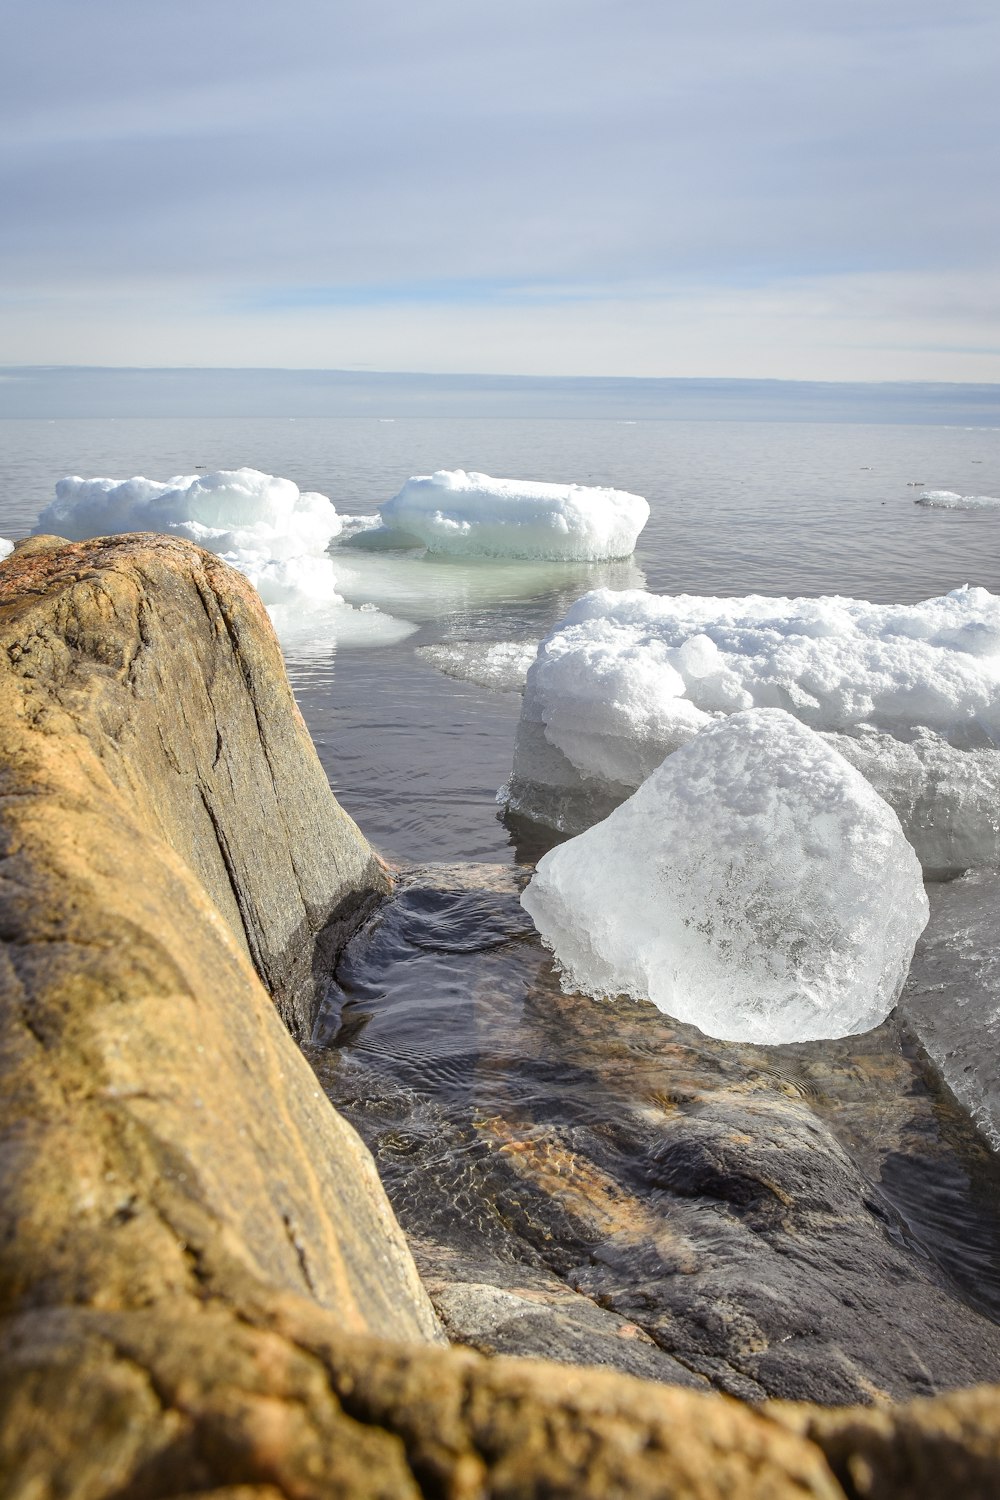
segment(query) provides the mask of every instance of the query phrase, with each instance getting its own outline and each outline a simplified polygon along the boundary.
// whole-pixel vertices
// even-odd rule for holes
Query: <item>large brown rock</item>
[[[682,1500],[844,1500],[825,1453],[848,1484],[884,1474],[884,1495],[939,1496],[951,1472],[938,1432],[956,1430],[929,1405],[936,1489],[928,1490],[897,1442],[906,1419],[828,1415],[812,1408],[756,1412],[734,1401],[612,1375],[435,1347],[439,1331],[365,1150],[323,1097],[249,961],[275,986],[291,1019],[304,1023],[316,940],[382,883],[366,845],[335,813],[292,705],[264,616],[248,588],[218,562],[181,543],[147,538],[28,550],[0,568],[0,1487],[4,1500],[345,1500],[349,1497],[676,1497]],[[996,1396],[978,1392],[953,1457],[974,1456],[976,1478],[996,1473]],[[905,1453],[923,1453],[909,1426]]]
[[[994,1500],[1000,1493],[1000,1387],[981,1386],[891,1408],[824,1408],[773,1402],[767,1414],[821,1447],[851,1500]]]
[[[0,565],[0,1112],[3,1225],[0,1247],[0,1305],[6,1313],[67,1304],[119,1309],[197,1293],[209,1263],[219,1296],[236,1273],[334,1308],[344,1328],[408,1338],[436,1337],[436,1323],[366,1150],[326,1101],[249,963],[278,976],[290,1005],[296,973],[309,973],[311,935],[385,884],[369,848],[332,796],[292,701],[266,616],[246,580],[188,543],[145,537],[32,550]]]
[[[187,864],[253,964],[290,1029],[300,1035],[309,1030],[315,980],[365,907],[389,888],[385,872],[353,822],[336,803],[288,686],[280,651],[258,594],[239,573],[187,542],[152,534],[69,544],[48,536],[21,543],[0,574],[0,648],[7,656],[0,691],[0,719],[14,736],[3,744],[3,761],[22,778],[43,777],[54,755],[62,775],[73,757],[90,787],[111,783],[139,827],[163,840]]]

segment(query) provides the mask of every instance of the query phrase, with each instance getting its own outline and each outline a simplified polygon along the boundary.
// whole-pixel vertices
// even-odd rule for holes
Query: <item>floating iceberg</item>
[[[1000,497],[981,495],[963,495],[949,491],[927,491],[915,499],[914,503],[929,508],[971,510],[1000,510]]]
[[[295,482],[248,468],[202,474],[177,476],[163,483],[140,477],[125,479],[65,477],[56,484],[56,499],[39,514],[35,533],[51,532],[72,539],[147,530],[184,537],[215,553],[244,573],[259,591],[284,641],[348,636],[352,641],[377,643],[404,638],[414,627],[370,609],[362,622],[337,591],[333,563],[326,550],[343,525],[330,499],[316,492],[301,492]]]
[[[649,998],[665,1013],[723,1039],[777,1043],[836,1037],[872,1028],[889,1013],[904,982],[914,946],[929,913],[919,864],[892,811],[861,776],[820,737],[783,711],[756,709],[712,724],[669,758],[610,817],[544,856],[521,899],[562,970],[565,987],[596,995],[622,993]]]
[[[1000,858],[1000,598],[978,588],[966,588],[913,606],[883,605],[836,597],[812,599],[660,597],[638,592],[595,591],[581,598],[544,641],[527,677],[511,780],[499,795],[512,810],[566,832],[578,833],[623,800],[670,754],[720,717],[751,708],[781,707],[812,728],[836,736],[834,742],[894,806],[929,871],[940,873]]]
[[[14,547],[13,541],[0,537],[0,562],[10,555]]]
[[[382,530],[358,538],[367,546],[394,541],[396,546],[424,546],[432,552],[462,555],[587,561],[622,558],[631,554],[650,513],[648,503],[641,497],[616,489],[495,478],[482,474],[457,470],[410,478],[397,495],[380,508]]]

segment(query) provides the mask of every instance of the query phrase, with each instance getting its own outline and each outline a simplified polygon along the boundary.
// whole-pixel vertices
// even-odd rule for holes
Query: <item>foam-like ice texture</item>
[[[841,747],[895,806],[930,870],[940,872],[1000,857],[996,796],[1000,780],[1000,599],[983,589],[965,588],[915,605],[880,605],[838,597],[813,599],[660,597],[641,592],[594,591],[580,599],[543,643],[527,678],[511,781],[501,794],[513,810],[571,833],[588,826],[635,789],[663,759],[716,719],[750,708],[781,707],[814,729],[852,739]]]
[[[417,648],[416,655],[430,663],[446,675],[497,691],[519,691],[523,686],[527,672],[536,655],[538,641],[502,642],[490,644],[478,642],[452,642]]]
[[[914,503],[929,508],[971,510],[1000,510],[1000,497],[981,495],[964,495],[949,491],[927,491],[918,496]]]
[[[13,541],[0,537],[0,562],[10,555],[13,550],[14,545]]]
[[[644,498],[616,489],[493,478],[484,474],[455,470],[410,478],[397,495],[381,507],[382,525],[398,537],[398,544],[425,545],[430,551],[450,554],[548,559],[601,560],[626,557],[634,551],[637,539],[650,514]]]
[[[753,710],[713,724],[669,758],[608,818],[544,856],[521,900],[562,968],[564,987],[595,995],[623,993],[650,999],[666,1013],[720,1038],[776,1044],[842,1036],[876,1027],[894,1005],[928,911],[919,864],[892,811],[863,778],[819,736],[781,710]]]
[[[341,521],[328,497],[315,492],[301,492],[295,482],[248,468],[201,474],[177,476],[163,483],[136,476],[127,480],[69,477],[56,483],[56,499],[40,513],[35,533],[51,532],[71,539],[146,530],[181,536],[219,555],[246,575],[259,591],[283,639],[328,630],[335,636],[343,624],[354,639],[400,639],[411,627],[372,611],[361,629],[336,589],[334,566],[325,549],[341,530]]]

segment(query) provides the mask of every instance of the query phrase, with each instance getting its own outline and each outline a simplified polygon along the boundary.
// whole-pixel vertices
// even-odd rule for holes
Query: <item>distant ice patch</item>
[[[14,546],[13,541],[0,537],[0,562],[12,553]]]
[[[916,498],[914,503],[925,507],[943,509],[1000,511],[1000,497],[981,495],[964,495],[949,491],[926,491]]]
[[[564,987],[595,995],[625,994],[649,998],[664,1012],[719,1038],[781,1044],[847,1035],[878,1026],[895,1003],[928,913],[919,864],[893,812],[862,777],[820,737],[783,711],[753,709],[712,724],[669,758],[608,818],[544,856],[521,899],[563,972]]]
[[[499,794],[513,811],[574,834],[605,815],[633,791],[665,758],[718,718],[752,708],[782,708],[817,731],[826,732],[894,806],[930,873],[944,873],[1000,857],[1000,598],[974,587],[914,605],[880,605],[844,598],[706,598],[599,590],[582,597],[544,641],[528,674],[510,782]]]
[[[293,481],[248,468],[175,477],[161,483],[138,476],[127,480],[69,477],[56,483],[56,498],[39,515],[35,533],[52,533],[75,539],[137,531],[154,531],[183,537],[221,556],[250,579],[261,595],[285,644],[335,638],[358,643],[381,643],[404,638],[415,627],[371,609],[362,622],[337,591],[334,565],[326,549],[343,527],[331,500],[317,492],[302,492]]]
[[[502,642],[490,644],[479,642],[452,642],[417,648],[416,655],[425,660],[445,674],[487,688],[500,691],[520,691],[523,686],[528,670],[535,657],[538,645],[537,641],[521,642]]]
[[[649,504],[641,497],[615,489],[497,478],[457,469],[409,479],[398,494],[380,508],[382,527],[397,538],[395,545],[423,545],[432,551],[464,556],[511,557],[587,561],[629,557],[649,516]],[[365,537],[369,545],[377,538]]]

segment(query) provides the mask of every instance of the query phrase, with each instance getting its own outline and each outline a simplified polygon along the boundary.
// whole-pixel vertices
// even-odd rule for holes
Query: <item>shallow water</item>
[[[460,1284],[517,1286],[539,1271],[633,1324],[684,1371],[738,1395],[867,1399],[873,1387],[896,1397],[997,1374],[1000,1346],[976,1334],[977,1318],[1000,1321],[1000,1163],[935,1079],[925,1056],[896,1015],[874,1032],[840,1041],[770,1048],[716,1042],[639,1002],[602,1002],[564,994],[516,896],[524,876],[503,866],[415,868],[402,876],[399,892],[346,950],[309,1050],[327,1092],[369,1143],[400,1219],[438,1279],[444,1262]],[[483,1333],[480,1309],[453,1331],[487,1349],[530,1352],[515,1328]],[[635,1370],[635,1351],[610,1338],[588,1346],[584,1357]],[[924,1312],[935,1299],[947,1326],[967,1318],[950,1352]],[[728,1305],[729,1323],[703,1327],[705,1307]],[[970,1341],[976,1345],[975,1368],[962,1363]],[[919,949],[912,982],[921,987],[923,958]],[[916,1374],[898,1353],[915,1350]],[[647,1364],[639,1373],[678,1378]]]

